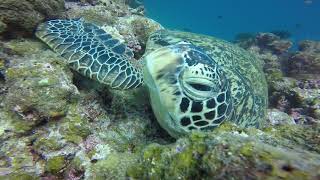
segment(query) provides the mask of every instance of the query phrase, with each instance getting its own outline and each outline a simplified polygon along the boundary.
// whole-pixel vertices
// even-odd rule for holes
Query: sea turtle
[[[38,26],[36,36],[46,43],[56,52],[66,59],[71,68],[88,77],[112,88],[117,88],[123,90],[146,86],[149,92],[151,104],[155,115],[160,125],[172,136],[177,138],[188,133],[193,130],[212,130],[226,120],[231,121],[242,127],[251,126],[260,126],[265,119],[267,103],[267,84],[259,60],[254,56],[237,46],[222,40],[207,36],[185,32],[166,30],[159,30],[150,35],[145,53],[139,61],[135,60],[133,52],[125,45],[97,26],[82,20],[59,20],[48,21]]]

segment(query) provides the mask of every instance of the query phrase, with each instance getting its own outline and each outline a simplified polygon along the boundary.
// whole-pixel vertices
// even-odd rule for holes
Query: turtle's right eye
[[[204,84],[196,83],[188,83],[190,86],[196,90],[201,91],[211,91],[212,89],[213,88],[209,86]]]
[[[216,93],[214,89],[215,89],[215,85],[211,80],[204,78],[197,77],[195,78],[189,77],[191,78],[182,79],[181,82],[184,93],[189,97],[196,100],[204,100],[212,97]]]

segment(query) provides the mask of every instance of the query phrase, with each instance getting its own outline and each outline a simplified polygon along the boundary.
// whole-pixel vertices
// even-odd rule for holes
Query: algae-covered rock
[[[299,43],[299,51],[295,53],[291,56],[290,57],[288,61],[289,75],[295,77],[299,79],[306,78],[315,78],[319,79],[320,71],[320,42],[314,41],[303,41]]]
[[[132,166],[128,171],[128,176],[138,179],[231,179],[243,178],[248,179],[282,178],[291,179],[316,179],[320,174],[319,170],[320,166],[319,143],[314,137],[319,133],[319,127],[304,127],[294,128],[291,130],[296,130],[296,134],[290,134],[292,131],[283,131],[284,126],[278,129],[274,128],[269,132],[265,132],[252,129],[241,129],[225,124],[211,134],[195,133],[188,138],[180,139],[174,144],[165,146],[154,144],[148,145],[142,154],[140,161]],[[313,139],[312,142],[297,141],[296,136]],[[286,126],[285,129],[289,129],[293,126]]]
[[[55,54],[49,51],[37,54],[38,49],[33,51],[21,52],[24,56],[15,58],[11,63],[5,74],[8,86],[10,86],[4,100],[4,105],[15,128],[15,131],[24,132],[29,130],[40,123],[52,119],[57,119],[67,114],[69,102],[76,98],[77,93],[77,88],[72,83],[72,77],[68,69],[64,68],[64,66],[60,64],[63,60],[55,55]],[[18,49],[13,47],[14,51]],[[36,54],[27,54],[34,52]],[[24,47],[30,49],[32,47]],[[32,46],[36,49],[37,46]]]
[[[267,117],[268,122],[272,125],[289,124],[295,124],[295,123],[294,119],[287,114],[276,109],[269,109],[268,112],[268,119]]]
[[[92,6],[80,6],[78,3],[68,2],[67,5],[70,9],[67,11],[68,17],[73,18],[82,18],[91,23],[98,25],[107,32],[120,41],[125,43],[134,53],[136,59],[139,59],[144,53],[147,40],[150,34],[155,31],[163,28],[160,24],[151,19],[141,15],[137,15],[136,13],[130,11],[130,8],[128,8],[128,3],[130,4],[133,2],[127,1],[119,1],[99,0],[96,5]]]
[[[100,0],[93,6],[83,6],[80,4],[72,2],[66,2],[66,6],[68,7],[68,11],[66,12],[69,18],[84,18],[86,21],[94,23],[99,25],[108,24],[113,25],[117,19],[118,17],[122,17],[131,14],[126,4],[122,2],[122,3],[114,1],[104,0]]]
[[[0,5],[0,20],[7,25],[6,30],[11,34],[18,32],[24,34],[30,35],[38,24],[46,19],[63,17],[64,7],[64,0],[1,0]]]
[[[53,157],[47,160],[46,165],[46,171],[47,171],[54,174],[58,173],[58,172],[64,168],[66,164],[65,165],[65,160],[63,156],[57,156]]]
[[[291,42],[288,40],[281,39],[280,37],[272,33],[259,33],[256,37],[257,44],[261,47],[261,48],[270,50],[274,53],[277,54],[281,54],[288,51],[288,49],[292,46],[292,42]]]
[[[136,155],[128,153],[113,153],[108,156],[105,160],[99,161],[93,165],[90,172],[90,176],[86,177],[89,179],[95,179],[99,180],[110,179],[126,179],[127,175],[126,174],[128,167],[135,163],[136,159]]]
[[[6,30],[7,26],[5,23],[0,20],[0,34]]]
[[[39,168],[37,168],[37,164],[34,160],[33,152],[29,150],[30,139],[25,137],[19,138],[15,137],[11,137],[11,141],[3,141],[1,142],[0,151],[0,179],[2,175],[3,176],[13,176],[13,177],[19,174],[23,175],[23,174],[35,177],[37,175],[37,171],[39,171]]]
[[[87,179],[93,176],[92,170],[97,178],[106,176],[111,172],[113,177],[124,177],[126,171],[124,163],[136,159],[135,153],[144,147],[148,140],[148,135],[156,132],[150,120],[151,111],[148,107],[148,99],[144,96],[145,92],[141,92],[142,89],[126,92],[105,90],[105,87],[95,87],[91,80],[88,84],[85,79],[78,78],[76,74],[74,78],[65,61],[37,42],[29,40],[21,41],[11,41],[5,44],[15,56],[10,57],[10,63],[5,75],[8,88],[2,107],[0,105],[0,121],[2,125],[0,129],[0,139],[4,142],[0,150],[4,154],[3,159],[22,159],[13,165],[5,163],[3,167],[6,175],[15,177],[14,170],[28,163],[27,174],[31,176],[40,176],[54,178],[73,177],[79,174]],[[118,162],[122,169],[118,169],[111,165],[104,167],[112,157],[117,157],[113,162]],[[125,155],[116,155],[114,154],[130,152],[126,161],[121,159]],[[22,144],[19,151],[12,147],[16,143]],[[24,137],[24,143],[19,139],[15,136]],[[19,173],[25,173],[24,168]],[[73,84],[74,82],[78,87],[77,89]],[[14,152],[10,152],[10,147]]]

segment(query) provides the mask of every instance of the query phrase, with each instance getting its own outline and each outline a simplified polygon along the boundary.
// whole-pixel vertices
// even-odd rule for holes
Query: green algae
[[[6,47],[10,49],[12,51],[17,55],[26,55],[35,54],[43,51],[46,47],[44,44],[36,40],[30,39],[21,39],[17,40],[13,40],[6,43]]]
[[[66,165],[66,161],[64,157],[64,156],[60,155],[62,156],[56,156],[51,158],[47,160],[45,168],[47,172],[54,174],[56,174],[60,172],[65,166]]]
[[[52,151],[61,149],[62,148],[61,144],[57,141],[57,139],[52,138],[48,138],[42,137],[38,139],[34,142],[33,147],[36,149],[40,149],[44,148],[48,151]]]
[[[8,113],[8,118],[14,128],[15,132],[21,133],[25,133],[47,120],[58,119],[65,116],[68,111],[68,104],[76,98],[77,90],[71,83],[70,73],[60,64],[54,63],[57,61],[63,61],[51,52],[49,51],[43,53],[42,44],[38,42],[25,40],[21,41],[11,41],[6,44],[13,51],[21,56],[14,59],[6,72],[6,82],[9,87],[8,92],[4,99],[5,109]]]
[[[91,174],[90,178],[99,180],[110,179],[125,179],[127,175],[126,173],[128,166],[132,165],[136,160],[135,155],[130,153],[112,153],[108,155],[108,157],[104,160],[100,160],[94,164],[91,168],[90,174]]]
[[[264,130],[264,132],[272,137],[274,141],[273,144],[284,146],[291,149],[301,148],[306,150],[315,152],[320,153],[320,141],[319,137],[320,131],[320,126],[318,125],[303,125],[299,126],[295,125],[284,125],[276,128],[268,128]]]
[[[40,178],[30,173],[31,174],[25,173],[12,173],[5,178],[3,179],[8,180],[40,180]],[[1,176],[0,179],[2,179]]]
[[[72,142],[76,144],[78,144],[91,133],[91,132],[88,120],[80,115],[77,109],[77,104],[75,104],[71,106],[69,112],[67,116],[60,121],[61,125],[60,134],[62,134],[67,141]]]
[[[314,135],[319,134],[319,127],[297,127],[293,125],[287,125],[274,128],[267,128],[263,131],[252,128],[240,128],[228,123],[226,123],[211,133],[192,133],[188,138],[180,139],[175,144],[165,146],[155,144],[149,145],[144,149],[139,161],[128,170],[128,175],[137,179],[161,179],[174,178],[185,179],[198,178],[202,179],[217,178],[224,178],[228,179],[232,178],[243,177],[254,179],[260,178],[267,179],[278,177],[287,179],[291,179],[297,177],[301,179],[308,179],[318,177],[320,172],[314,170],[320,168],[320,157],[318,153],[319,143]]]

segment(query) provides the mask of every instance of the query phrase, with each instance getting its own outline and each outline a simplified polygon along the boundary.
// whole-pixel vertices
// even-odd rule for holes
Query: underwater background
[[[210,35],[232,41],[238,33],[254,33],[259,32],[286,31],[291,34],[290,39],[296,42],[303,39],[307,39],[320,40],[320,25],[319,21],[320,13],[320,0],[309,1],[299,0],[240,0],[204,0],[196,1],[174,0],[163,0],[159,1],[149,0],[145,0],[145,5],[147,10],[146,15],[156,20],[166,27]]]
[[[201,0],[197,1],[187,0],[9,0],[0,0],[0,179],[9,180],[66,180],[145,179],[249,179],[320,180],[320,61],[319,0]],[[229,41],[225,52],[232,54],[237,49],[257,64],[260,70],[253,73],[244,73],[240,82],[248,83],[247,78],[263,84],[247,88],[268,90],[268,95],[264,94],[264,100],[268,100],[268,107],[259,106],[261,111],[266,112],[260,127],[242,127],[227,120],[211,131],[193,131],[180,138],[171,136],[168,131],[161,127],[155,115],[158,106],[152,109],[147,89],[117,90],[82,75],[72,68],[66,57],[71,54],[67,53],[62,57],[60,48],[51,48],[46,44],[69,48],[71,53],[79,44],[73,42],[87,36],[80,31],[80,36],[75,36],[79,31],[70,31],[66,26],[70,21],[77,29],[85,24],[89,31],[96,27],[99,37],[84,38],[86,42],[80,45],[84,51],[96,48],[86,46],[93,41],[106,43],[97,48],[101,52],[108,50],[109,54],[100,59],[104,64],[109,55],[125,51],[134,65],[150,49],[156,48],[148,39],[158,32],[166,32],[164,28],[176,29],[209,35]],[[194,42],[203,44],[208,51],[215,49],[206,37],[198,36]],[[222,66],[222,72],[232,69],[250,71],[253,66],[239,66]],[[202,103],[192,103],[196,112],[205,103],[208,107],[208,102]],[[182,100],[175,106],[184,109],[189,102]],[[46,25],[47,20],[52,23],[54,32],[50,34]],[[87,58],[80,58],[86,68],[91,61]],[[93,62],[89,69],[97,70],[98,64]],[[179,123],[189,125],[190,121],[183,118]],[[159,44],[166,45],[166,38],[158,40]],[[60,38],[68,38],[64,47]],[[122,44],[113,48],[109,48],[118,41]],[[196,121],[198,117],[193,114],[192,120]],[[253,110],[247,106],[241,110]],[[69,37],[66,33],[70,33],[75,39]],[[190,37],[188,32],[184,38]],[[115,63],[114,58],[109,64]],[[240,87],[232,84],[233,88]]]

